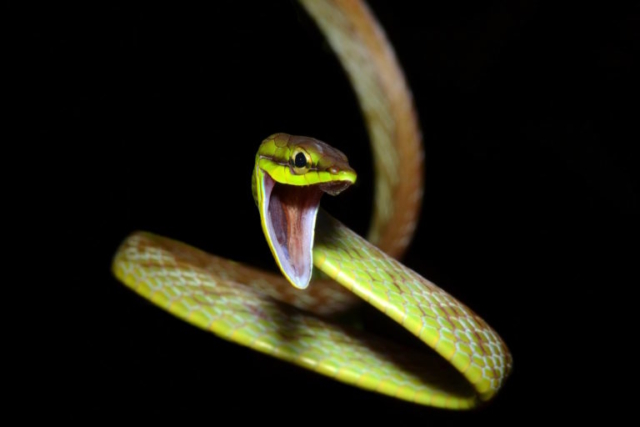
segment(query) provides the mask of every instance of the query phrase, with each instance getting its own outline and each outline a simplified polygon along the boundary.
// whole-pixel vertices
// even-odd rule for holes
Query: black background
[[[359,183],[335,200],[325,196],[323,206],[361,234],[367,231],[371,204],[371,160],[367,137],[355,97],[338,63],[309,18],[294,1],[220,2],[205,7],[159,2],[93,2],[32,6],[20,34],[28,40],[33,116],[30,127],[45,148],[38,155],[60,161],[45,185],[57,202],[46,209],[62,247],[49,246],[65,260],[48,280],[65,298],[57,305],[55,346],[42,348],[55,375],[50,393],[36,385],[34,395],[56,403],[67,417],[92,421],[106,416],[214,424],[226,420],[304,425],[317,422],[423,422],[439,425],[475,422],[510,423],[553,416],[590,417],[620,398],[614,382],[624,378],[635,357],[621,347],[633,337],[620,331],[630,313],[619,308],[638,279],[631,266],[638,261],[631,235],[638,209],[635,146],[639,142],[636,76],[631,64],[638,52],[638,9],[614,5],[559,7],[556,2],[522,1],[404,3],[370,1],[396,50],[415,98],[426,145],[426,191],[421,223],[404,262],[472,307],[496,329],[513,351],[514,373],[496,399],[476,412],[456,413],[417,406],[349,387],[221,340],[173,318],[127,290],[110,275],[111,256],[128,233],[143,228],[233,259],[273,269],[273,262],[261,232],[249,181],[256,149],[263,137],[278,131],[317,137],[341,148],[359,173]]]

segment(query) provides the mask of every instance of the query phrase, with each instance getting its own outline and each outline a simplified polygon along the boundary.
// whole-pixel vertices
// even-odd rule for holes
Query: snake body
[[[288,240],[295,232],[270,236],[262,206],[265,178],[275,187],[283,184],[339,192],[356,178],[338,151],[302,137],[275,134],[263,141],[257,154],[253,188],[268,242],[284,276],[259,270],[206,253],[186,244],[146,232],[135,232],[122,243],[113,260],[114,276],[136,292],[181,319],[222,337],[346,383],[416,403],[451,409],[468,409],[494,397],[508,376],[512,364],[509,350],[495,331],[462,303],[393,258],[401,255],[411,239],[422,196],[422,154],[418,128],[410,96],[392,51],[371,13],[361,2],[332,0],[324,2],[302,1],[342,60],[359,96],[371,137],[376,167],[376,206],[368,242],[322,210],[312,217],[315,227],[315,238],[311,235],[313,265],[329,278],[313,281],[306,290],[309,277],[298,275],[299,266],[306,262],[299,253],[309,242],[303,239],[278,252],[275,241]],[[411,349],[336,321],[334,316],[347,310],[360,300],[366,301],[413,334],[427,346],[421,350]],[[292,258],[293,267],[282,267],[282,258]],[[298,164],[300,146],[308,162]],[[289,222],[289,210],[282,215],[276,222]]]

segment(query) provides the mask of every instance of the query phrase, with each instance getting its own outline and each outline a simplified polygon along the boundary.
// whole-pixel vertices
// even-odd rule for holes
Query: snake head
[[[253,179],[253,195],[259,209],[263,231],[276,262],[284,275],[295,288],[306,289],[311,279],[313,265],[312,256],[316,219],[322,194],[337,195],[354,183],[357,177],[356,172],[349,166],[347,157],[340,151],[321,141],[308,137],[277,133],[266,138],[261,144],[256,157]]]

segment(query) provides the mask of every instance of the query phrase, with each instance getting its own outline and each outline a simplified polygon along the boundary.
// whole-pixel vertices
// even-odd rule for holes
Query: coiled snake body
[[[321,28],[346,69],[360,101],[372,141],[376,172],[374,216],[368,242],[318,208],[322,193],[338,194],[357,179],[344,154],[313,138],[274,134],[263,141],[257,154],[252,187],[267,240],[283,276],[265,272],[208,254],[180,242],[144,232],[134,233],[125,240],[114,257],[113,270],[116,277],[140,295],[182,319],[219,336],[350,384],[420,404],[453,409],[467,409],[494,397],[511,370],[511,355],[502,340],[480,317],[450,295],[394,259],[400,256],[408,245],[418,216],[422,193],[422,149],[412,101],[394,54],[370,11],[360,1],[300,1]],[[405,328],[434,351],[410,349],[334,321],[331,317],[348,309],[363,299]],[[330,278],[311,281],[313,265]]]

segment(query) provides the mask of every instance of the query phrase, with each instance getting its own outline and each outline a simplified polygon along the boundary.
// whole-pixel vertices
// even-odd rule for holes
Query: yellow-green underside
[[[237,264],[208,255],[186,245],[146,233],[136,233],[125,241],[116,255],[113,266],[116,276],[128,286],[157,305],[188,322],[224,338],[352,385],[421,404],[453,409],[468,409],[494,396],[510,370],[511,358],[497,334],[466,307],[437,287],[383,253],[324,213],[320,211],[314,251],[314,265],[406,328],[442,357],[431,351],[418,352],[401,348],[370,335],[347,328],[275,301],[251,287],[251,283],[241,284],[227,278]],[[211,257],[211,267],[204,268],[188,260]],[[446,359],[464,378],[444,365]]]
[[[271,176],[275,181],[297,186],[305,186],[349,179],[354,182],[353,174],[343,171],[335,175],[325,171],[316,171],[312,170],[300,175],[291,174],[289,165],[284,164],[280,164],[268,159],[257,159],[258,167]]]

